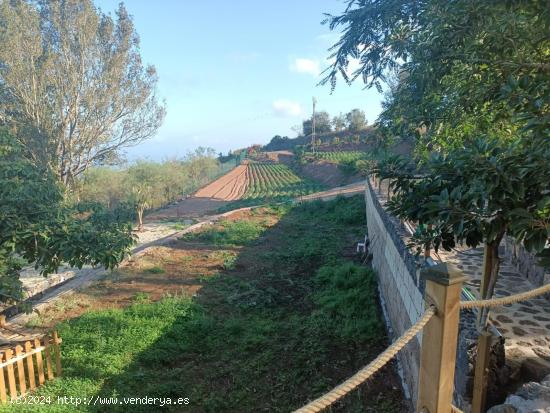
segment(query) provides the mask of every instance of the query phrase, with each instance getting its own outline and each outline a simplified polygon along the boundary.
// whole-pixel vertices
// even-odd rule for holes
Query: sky
[[[297,136],[292,128],[311,115],[312,97],[317,98],[317,110],[327,110],[331,116],[357,108],[364,110],[369,124],[373,122],[380,111],[381,96],[373,89],[367,91],[359,80],[350,86],[340,80],[331,95],[330,85],[317,86],[322,76],[320,72],[328,66],[329,47],[339,39],[339,32],[331,32],[327,26],[321,24],[325,13],[340,14],[347,5],[341,0],[280,0],[276,1],[226,0],[197,1],[187,0],[125,0],[125,5],[133,20],[141,42],[141,52],[144,63],[155,65],[159,76],[158,96],[166,101],[167,114],[163,124],[154,137],[126,151],[127,159],[147,158],[155,160],[182,156],[199,146],[209,146],[222,153],[255,144],[265,144],[275,135]],[[95,4],[104,12],[113,14],[120,0],[95,0]]]

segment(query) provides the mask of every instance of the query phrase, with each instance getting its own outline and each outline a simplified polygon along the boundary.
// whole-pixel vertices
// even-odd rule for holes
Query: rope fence
[[[363,383],[384,366],[410,341],[417,335],[436,313],[436,308],[432,306],[427,309],[422,317],[413,325],[397,340],[393,343],[382,353],[370,363],[354,375],[327,393],[294,412],[295,413],[317,413],[328,407]]]
[[[550,283],[538,288],[526,292],[520,293],[505,297],[471,301],[461,302],[460,305],[461,309],[482,308],[490,308],[504,305],[511,304],[527,300],[534,297],[542,295],[546,293],[550,293]]]
[[[330,406],[362,384],[388,363],[394,356],[420,332],[436,313],[436,308],[432,305],[426,310],[421,318],[414,324],[397,340],[393,343],[375,359],[370,363],[351,377],[322,396],[312,401],[299,409],[294,411],[294,413],[316,413],[321,411]],[[485,308],[490,308],[524,301],[550,292],[550,284],[525,292],[505,297],[470,301],[460,301],[460,309]],[[451,404],[451,413],[464,413],[457,407]]]

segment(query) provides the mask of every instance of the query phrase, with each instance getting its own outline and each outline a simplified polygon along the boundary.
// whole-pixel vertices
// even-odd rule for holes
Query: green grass
[[[144,271],[151,274],[161,274],[165,272],[166,271],[162,268],[158,266],[155,266],[148,268]]]
[[[359,151],[335,151],[333,152],[306,152],[304,155],[305,158],[310,159],[323,160],[327,160],[334,163],[343,164],[359,160],[360,159],[366,159],[368,156],[367,152]]]
[[[168,297],[152,304],[146,295],[136,295],[133,305],[124,309],[94,311],[58,325],[63,342],[62,349],[64,376],[42,387],[36,394],[53,397],[68,396],[189,397],[191,405],[183,407],[165,407],[162,411],[217,412],[288,412],[328,390],[374,358],[386,344],[385,333],[377,303],[375,276],[370,270],[341,258],[341,252],[365,231],[363,198],[359,196],[328,202],[314,202],[296,206],[285,205],[254,212],[255,223],[242,220],[206,228],[185,241],[199,245],[225,246],[238,244],[241,248],[231,264],[232,270],[204,280],[202,289],[197,297]],[[333,408],[333,412],[365,412],[363,401],[375,412],[401,412],[401,392],[384,385],[375,393],[368,393],[370,387],[362,389],[360,399],[355,392]],[[124,411],[141,412],[158,411],[148,406],[52,406],[6,407],[2,411],[45,412]],[[268,228],[264,222],[273,217],[280,219],[276,225]]]
[[[219,225],[206,228],[204,231],[185,234],[181,239],[190,241],[194,240],[213,244],[217,246],[244,246],[257,239],[266,228],[260,223],[248,221],[233,221],[221,220]]]

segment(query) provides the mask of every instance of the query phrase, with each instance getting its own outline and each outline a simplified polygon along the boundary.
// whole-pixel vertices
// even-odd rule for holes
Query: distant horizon
[[[124,3],[134,22],[141,41],[141,52],[144,63],[155,65],[159,76],[158,95],[167,103],[167,115],[163,125],[154,137],[124,151],[124,155],[129,162],[138,159],[159,160],[184,156],[199,146],[210,147],[224,154],[231,150],[258,144],[265,145],[274,135],[297,137],[292,128],[311,115],[311,98],[316,97],[318,111],[326,111],[332,116],[358,108],[365,112],[369,124],[373,123],[380,112],[381,95],[374,89],[366,90],[359,80],[348,86],[341,78],[332,94],[330,85],[316,86],[322,78],[321,72],[328,66],[328,48],[337,41],[338,35],[320,23],[324,13],[338,14],[344,10],[345,3],[334,0],[292,2],[287,0],[263,5],[244,0],[231,3],[214,1],[207,4],[167,1],[154,8],[147,0],[129,0]],[[113,14],[120,0],[95,0],[95,4],[104,12]]]

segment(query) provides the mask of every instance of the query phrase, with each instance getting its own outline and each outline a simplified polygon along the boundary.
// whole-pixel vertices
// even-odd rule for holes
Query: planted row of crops
[[[331,162],[340,164],[353,162],[362,159],[366,158],[367,154],[366,152],[358,151],[337,151],[333,152],[307,152],[306,155],[309,158],[320,160],[326,160]]]
[[[274,199],[280,199],[297,197],[322,190],[322,186],[312,181],[297,176],[290,168],[283,164],[277,164],[252,162],[248,165],[248,187],[243,199],[257,199],[261,198]]]

